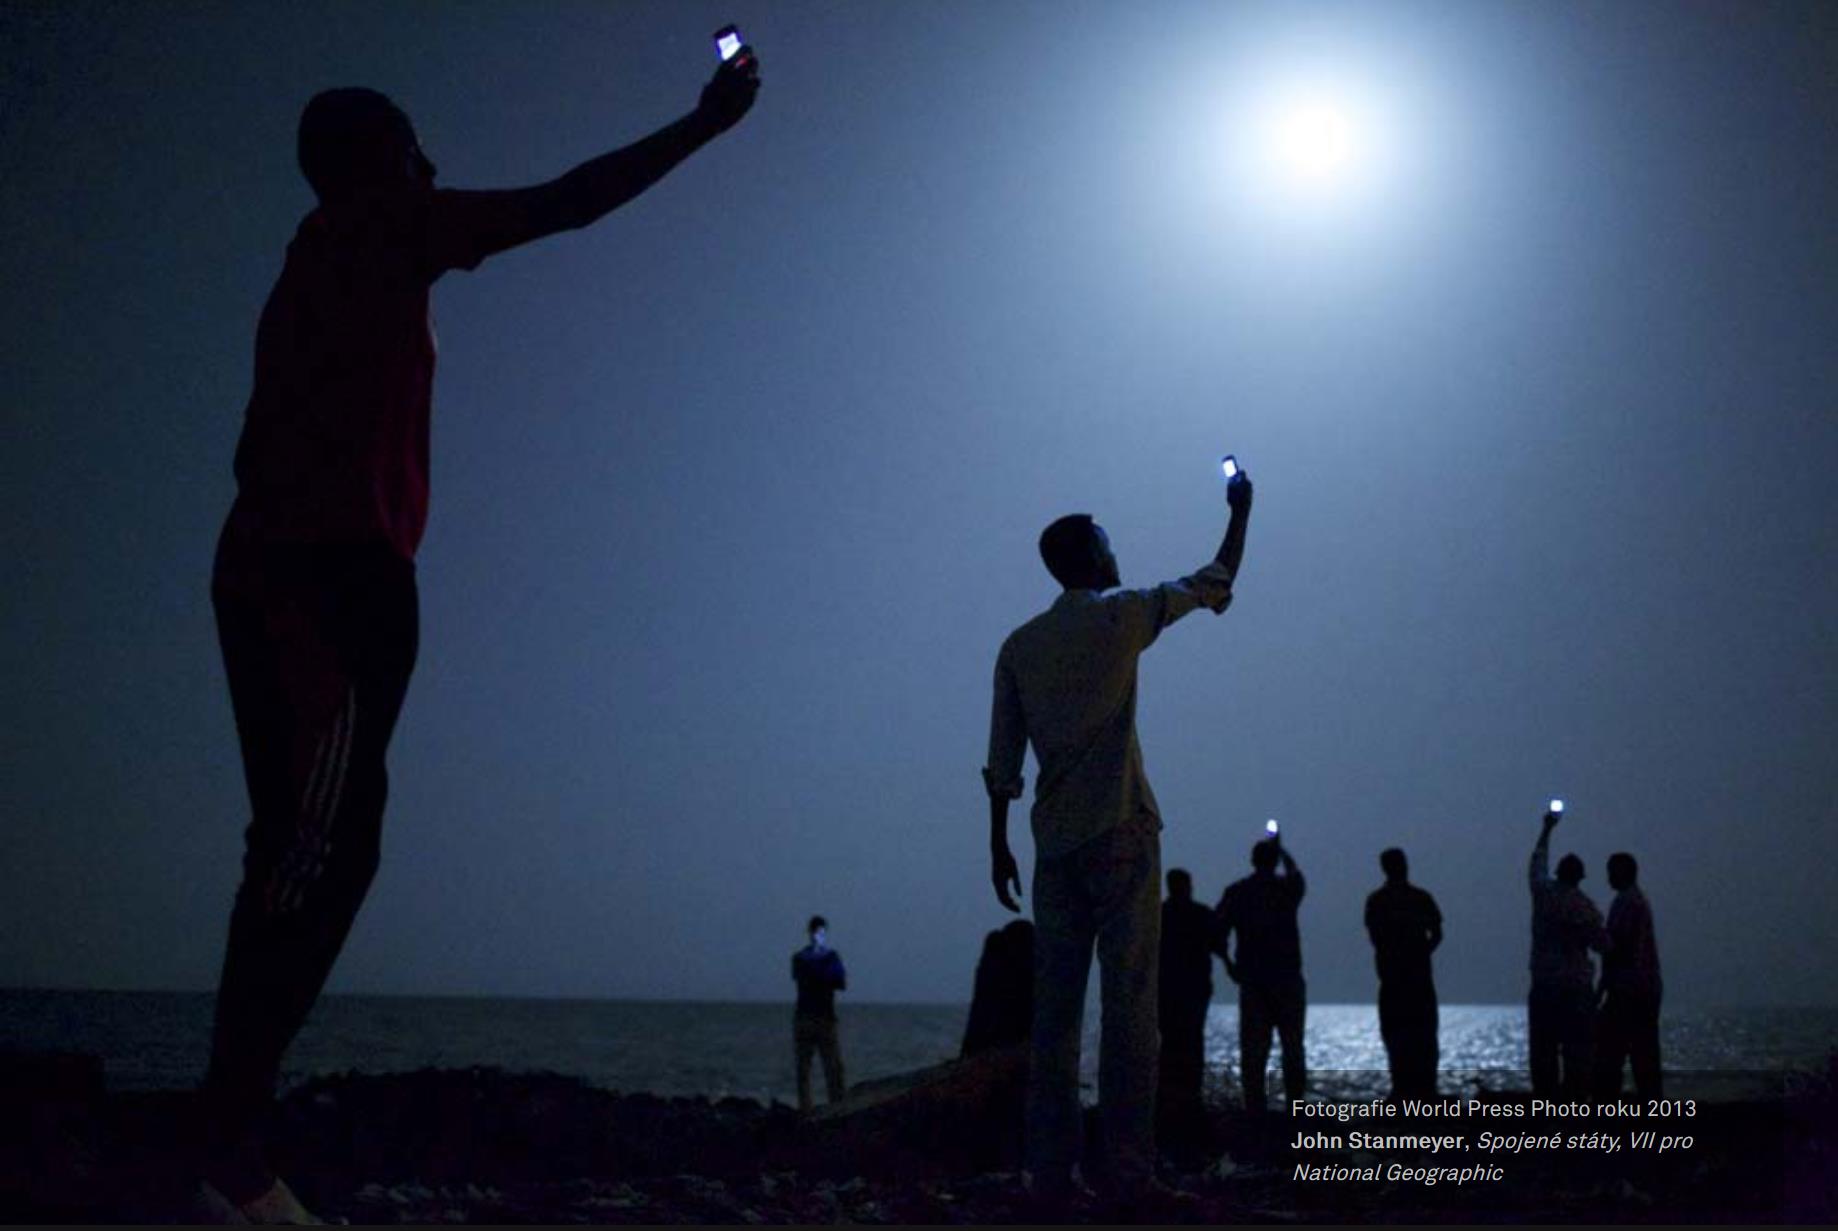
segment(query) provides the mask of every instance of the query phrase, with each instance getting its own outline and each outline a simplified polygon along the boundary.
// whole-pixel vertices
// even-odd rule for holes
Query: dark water
[[[380,1072],[477,1065],[568,1073],[610,1089],[677,1095],[739,1096],[790,1102],[794,1097],[789,1004],[535,1000],[330,996],[323,999],[288,1057],[288,1080],[349,1070]],[[0,1048],[79,1050],[103,1057],[111,1086],[118,1089],[182,1088],[195,1083],[207,1056],[212,1001],[209,994],[0,990]],[[1718,1071],[1824,1070],[1838,1039],[1838,1008],[1669,1011],[1662,1024],[1667,1069]],[[841,1013],[844,1056],[851,1082],[922,1067],[956,1055],[967,1011],[962,1005],[850,1005]],[[1440,1030],[1443,1068],[1497,1074],[1496,1087],[1523,1086],[1524,1010],[1519,1005],[1443,1005]],[[1306,1045],[1311,1069],[1383,1072],[1384,1058],[1373,1005],[1316,1005],[1309,1008]],[[1236,1007],[1216,1002],[1208,1026],[1209,1069],[1236,1071]],[[1096,1012],[1087,1019],[1087,1080],[1095,1057]],[[1365,1094],[1355,1077],[1333,1092]]]

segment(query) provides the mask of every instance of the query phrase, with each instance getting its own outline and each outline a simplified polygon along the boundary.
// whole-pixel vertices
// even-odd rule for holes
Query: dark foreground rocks
[[[1018,1171],[1020,1064],[1014,1055],[995,1053],[854,1089],[845,1104],[810,1116],[745,1100],[672,1099],[601,1091],[568,1077],[477,1069],[320,1078],[284,1098],[274,1136],[278,1161],[304,1200],[323,1215],[364,1223],[1001,1224],[1030,1221]],[[1494,1222],[1499,1223],[1830,1222],[1837,1169],[1830,1087],[1791,1099],[1709,1106],[1700,1122],[1700,1150],[1659,1161],[1560,1159],[1516,1166],[1507,1182],[1486,1185],[1298,1184],[1293,1177],[1293,1120],[1276,1114],[1261,1123],[1215,1110],[1205,1168],[1171,1175],[1195,1199],[1175,1216],[1189,1222]],[[109,1094],[93,1058],[0,1057],[0,1218],[8,1222],[191,1222],[188,1099],[180,1094]],[[1109,1221],[1116,1212],[1081,1203],[1070,1214],[1081,1221]]]

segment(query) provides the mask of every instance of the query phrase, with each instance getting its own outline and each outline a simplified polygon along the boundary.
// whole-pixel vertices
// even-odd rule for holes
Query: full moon
[[[1314,220],[1369,209],[1378,203],[1395,150],[1396,110],[1390,91],[1380,88],[1370,73],[1337,68],[1333,71],[1298,73],[1285,78],[1277,72],[1250,82],[1233,110],[1231,175],[1244,200],[1256,201],[1286,217]]]
[[[1355,151],[1354,126],[1345,108],[1333,99],[1312,98],[1289,101],[1277,114],[1272,138],[1277,159],[1287,176],[1298,186],[1329,187],[1347,174]]]

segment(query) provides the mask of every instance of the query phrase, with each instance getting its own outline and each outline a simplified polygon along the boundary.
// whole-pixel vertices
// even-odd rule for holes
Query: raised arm
[[[1295,860],[1286,847],[1279,839],[1277,848],[1284,872],[1285,883],[1296,901],[1300,901],[1306,890],[1306,882]]]
[[[1227,501],[1231,511],[1227,529],[1215,558],[1234,580],[1241,564],[1244,552],[1246,532],[1253,499],[1253,487],[1247,472],[1241,471],[1227,484]]]
[[[449,268],[470,268],[486,257],[561,231],[586,227],[645,191],[697,150],[738,122],[749,111],[759,88],[758,61],[747,48],[721,65],[703,90],[696,109],[635,142],[580,164],[555,180],[519,189],[495,191],[444,191],[436,194],[429,232],[429,262],[432,275]]]
[[[1531,856],[1528,874],[1530,888],[1536,893],[1550,884],[1552,880],[1549,869],[1549,846],[1551,833],[1561,818],[1559,814],[1547,812],[1543,818],[1541,833],[1535,845]]]

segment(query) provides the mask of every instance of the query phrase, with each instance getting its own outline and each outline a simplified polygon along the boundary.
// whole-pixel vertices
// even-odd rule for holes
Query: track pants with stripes
[[[313,545],[220,551],[211,591],[252,810],[216,1005],[211,1058],[202,1093],[209,1177],[236,1201],[258,1194],[273,1181],[259,1144],[285,1051],[306,1019],[347,936],[378,865],[381,822],[387,793],[386,752],[414,664],[418,641],[418,602],[413,564],[383,546]]]

